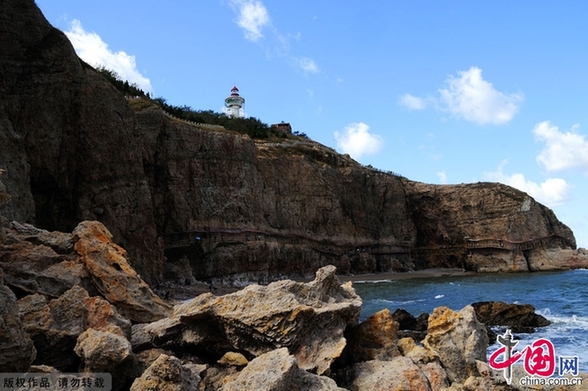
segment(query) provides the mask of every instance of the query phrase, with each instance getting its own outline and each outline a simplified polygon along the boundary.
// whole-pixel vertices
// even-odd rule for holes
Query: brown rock
[[[109,373],[112,375],[114,391],[128,388],[133,379],[140,375],[139,364],[137,359],[132,351],[130,342],[123,336],[117,333],[113,333],[109,331],[100,331],[89,328],[78,337],[77,342],[74,349],[76,354],[81,358],[82,368],[81,372],[90,373]]]
[[[535,313],[535,308],[529,304],[519,305],[521,304],[509,304],[501,302],[480,302],[472,304],[478,320],[488,326],[506,326],[510,328],[515,332],[534,332],[534,328],[547,326],[552,323],[543,316]]]
[[[100,297],[89,297],[88,292],[81,287],[76,285],[66,292],[58,299],[48,301],[44,296],[37,294],[26,296],[18,301],[19,310],[25,329],[33,340],[38,351],[35,363],[50,365],[63,371],[76,371],[79,360],[73,349],[79,336],[89,327],[117,332],[122,336],[126,334],[130,337],[130,322],[120,316],[110,304]]]
[[[152,364],[141,376],[134,381],[130,389],[132,391],[156,390],[179,391],[196,390],[200,381],[200,377],[189,368],[184,367],[179,359],[175,357],[162,354]]]
[[[361,323],[357,326],[352,328],[347,334],[347,344],[344,355],[350,362],[355,362],[375,360],[386,361],[400,355],[397,347],[398,335],[398,324],[393,318],[389,310],[385,309],[374,314]]]
[[[127,260],[127,255],[124,249],[112,242],[112,235],[101,223],[86,221],[79,224],[73,233],[79,238],[74,247],[79,254],[89,273],[96,288],[109,302],[115,306],[120,314],[134,322],[144,323],[154,321],[165,317],[170,311],[170,306],[161,300],[140,277],[130,265]]]
[[[240,367],[245,366],[250,362],[241,353],[231,352],[226,352],[218,361],[219,364],[227,366],[233,366]]]
[[[33,342],[24,329],[19,314],[16,298],[12,291],[4,285],[3,281],[4,273],[0,267],[0,372],[25,372],[36,357],[36,351]]]
[[[460,312],[456,312],[446,307],[437,307],[429,318],[428,334],[423,342],[423,346],[432,351],[438,356],[441,363],[446,370],[449,379],[453,382],[462,382],[471,375],[477,375],[476,360],[485,361],[488,339],[484,325],[477,320],[472,306],[466,306]]]
[[[286,280],[264,286],[252,285],[238,292],[219,297],[207,293],[175,307],[172,317],[146,325],[133,326],[133,346],[137,351],[153,347],[181,349],[197,346],[214,350],[209,353],[221,357],[226,351],[235,350],[257,356],[280,347],[287,347],[297,359],[301,368],[315,371],[318,375],[327,372],[332,361],[339,357],[346,343],[343,333],[347,326],[356,324],[359,315],[361,300],[349,284],[341,285],[336,276],[334,267],[328,266],[318,270],[315,281],[303,283]]]

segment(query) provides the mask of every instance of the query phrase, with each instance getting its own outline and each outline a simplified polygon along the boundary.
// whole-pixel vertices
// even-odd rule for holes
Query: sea
[[[357,281],[353,283],[356,291],[363,299],[361,320],[386,307],[392,312],[401,307],[416,317],[422,313],[432,313],[435,307],[444,306],[458,311],[469,304],[482,301],[503,301],[507,303],[530,304],[534,306],[537,312],[553,322],[549,326],[537,328],[535,333],[526,333],[514,334],[514,339],[520,341],[515,350],[519,350],[541,338],[547,338],[554,344],[555,356],[578,356],[578,365],[581,372],[588,372],[588,269],[571,270],[573,271],[494,274],[485,274],[392,280],[366,281]],[[488,348],[489,355],[501,346],[495,343]],[[506,330],[498,328],[494,330],[502,334]]]

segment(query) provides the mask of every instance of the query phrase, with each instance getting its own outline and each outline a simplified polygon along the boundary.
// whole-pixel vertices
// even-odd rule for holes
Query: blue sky
[[[350,155],[361,163],[402,174],[412,180],[440,184],[498,181],[517,187],[554,210],[558,218],[573,229],[579,246],[588,247],[588,27],[588,1],[386,1],[382,0],[305,2],[285,0],[218,0],[122,1],[36,0],[49,22],[67,33],[81,58],[93,65],[103,65],[156,96],[164,97],[172,105],[187,105],[195,109],[222,111],[224,99],[235,84],[245,99],[245,113],[269,124],[284,121],[313,139]]]

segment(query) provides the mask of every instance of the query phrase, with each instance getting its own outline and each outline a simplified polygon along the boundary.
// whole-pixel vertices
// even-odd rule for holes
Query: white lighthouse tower
[[[225,99],[225,104],[229,111],[229,116],[237,118],[241,117],[240,111],[245,101],[245,99],[239,95],[239,90],[235,85],[231,90],[231,95]]]

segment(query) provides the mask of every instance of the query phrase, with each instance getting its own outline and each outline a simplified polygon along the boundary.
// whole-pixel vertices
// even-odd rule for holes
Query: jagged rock
[[[476,360],[485,361],[488,339],[484,325],[477,320],[473,306],[466,306],[461,311],[456,312],[446,307],[437,307],[429,318],[428,334],[423,342],[424,347],[434,352],[447,372],[448,378],[453,382],[463,381],[471,375],[477,375]]]
[[[89,276],[83,264],[79,260],[79,256],[73,252],[73,243],[76,239],[73,235],[42,230],[31,225],[12,222],[7,230],[7,240],[0,250],[0,266],[4,268],[7,275],[6,281],[20,298],[30,294],[39,293],[49,297],[56,298],[75,285],[79,285],[89,290],[95,291],[91,285]]]
[[[309,373],[298,367],[296,358],[288,353],[288,349],[282,348],[261,355],[250,362],[232,381],[228,382],[222,387],[222,391],[240,391],[245,390],[268,391],[301,391],[312,390],[320,391],[343,390],[330,378]]]
[[[113,390],[119,390],[127,388],[133,379],[140,375],[139,364],[137,359],[132,351],[130,342],[122,335],[108,331],[100,331],[90,328],[78,336],[77,342],[74,349],[76,354],[81,358],[81,371],[87,373],[111,373],[113,380]]]
[[[370,361],[358,363],[354,365],[353,370],[352,380],[348,387],[351,391],[367,391],[372,390],[391,391],[400,390],[423,391],[432,391],[430,383],[425,374],[410,358],[404,357],[397,357],[390,361]]]
[[[44,296],[37,294],[26,296],[18,301],[19,311],[23,320],[24,327],[33,340],[38,353],[35,363],[49,365],[62,371],[75,370],[79,361],[73,350],[78,336],[86,329],[88,313],[82,301],[89,296],[87,292],[79,286],[75,286],[58,299],[48,301]]]
[[[89,326],[98,329],[105,329],[115,325],[120,335],[130,336],[130,322],[120,316],[110,304],[100,297],[90,297],[85,289],[76,285],[62,295],[59,299],[47,300],[44,296],[37,294],[26,296],[18,301],[19,310],[25,329],[33,340],[38,351],[35,363],[50,365],[61,370],[74,370],[79,360],[73,350],[77,339]]]
[[[347,361],[355,363],[363,361],[378,360],[384,361],[400,355],[397,347],[398,335],[398,324],[393,318],[389,310],[385,309],[372,315],[357,326],[352,328],[346,333],[347,341],[347,345],[343,355]]]
[[[77,226],[73,233],[79,238],[74,247],[76,252],[80,254],[82,260],[92,278],[92,282],[99,292],[112,304],[116,307],[119,313],[134,322],[142,323],[151,322],[163,318],[169,314],[171,308],[156,295],[128,263],[126,250],[112,242],[112,235],[101,223],[94,221],[84,221]]]
[[[88,318],[87,327],[97,330],[103,330],[101,329],[112,328],[109,326],[115,326],[119,328],[122,335],[128,339],[131,339],[131,322],[127,319],[121,316],[113,306],[108,302],[100,297],[96,296],[83,299],[84,305],[88,312]]]
[[[535,313],[535,308],[529,304],[519,305],[521,304],[508,304],[501,301],[497,302],[479,302],[472,304],[478,320],[488,326],[506,326],[512,329],[513,332],[534,332],[535,327],[543,327],[552,324],[549,320],[542,316]]]
[[[24,329],[20,318],[15,295],[8,287],[4,286],[4,273],[0,267],[0,372],[22,372],[26,371],[35,358],[36,352],[33,342]]]
[[[134,381],[130,389],[132,391],[158,390],[175,391],[179,391],[196,390],[200,381],[200,377],[189,368],[185,367],[177,357],[161,354],[141,376]]]
[[[346,327],[357,323],[362,300],[355,293],[350,283],[341,285],[335,274],[336,270],[332,265],[317,270],[315,281],[307,283],[300,283],[288,280],[273,283],[267,286],[252,285],[238,292],[219,297],[209,294],[202,295],[188,302],[176,306],[171,317],[154,323],[133,327],[133,346],[137,351],[153,347],[176,349],[198,346],[216,350],[209,353],[221,357],[226,351],[235,350],[256,356],[281,347],[287,347],[297,359],[300,367],[321,374],[328,370],[332,361],[339,357],[346,343],[343,333]]]

